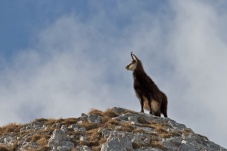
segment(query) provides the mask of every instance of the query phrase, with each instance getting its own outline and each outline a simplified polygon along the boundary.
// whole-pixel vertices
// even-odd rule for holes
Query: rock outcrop
[[[156,117],[148,114],[136,112],[121,108],[115,108],[107,110],[103,112],[95,109],[91,110],[88,114],[83,114],[78,118],[61,119],[57,120],[51,119],[38,119],[28,124],[22,125],[14,124],[10,124],[0,128],[0,151],[9,151],[14,150],[23,151],[27,150],[42,151],[94,151],[139,151],[207,151],[227,151],[227,150],[211,141],[206,137],[195,133],[189,128],[182,124],[180,124],[169,118]]]

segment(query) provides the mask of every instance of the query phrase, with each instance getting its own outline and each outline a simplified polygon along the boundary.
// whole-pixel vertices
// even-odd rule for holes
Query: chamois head
[[[134,71],[136,68],[138,64],[139,60],[131,51],[132,62],[125,67],[128,71],[129,70]]]

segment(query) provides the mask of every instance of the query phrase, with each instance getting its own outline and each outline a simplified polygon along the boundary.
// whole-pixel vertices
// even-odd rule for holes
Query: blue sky
[[[24,48],[28,47],[37,33],[43,28],[52,22],[56,20],[59,16],[74,13],[82,14],[83,15],[88,14],[87,11],[89,7],[87,1],[79,1],[75,2],[73,1],[69,1],[66,3],[62,1],[56,1],[58,2],[50,1],[39,1],[35,2],[35,1],[24,0],[22,1],[13,1],[15,2],[2,1],[0,8],[1,13],[0,17],[2,22],[0,30],[1,30],[1,47],[4,51],[4,54],[8,54],[15,51],[17,49]],[[11,45],[13,41],[14,45]]]
[[[115,1],[59,1],[33,1],[24,0],[15,2],[1,1],[0,10],[0,115],[1,125],[14,122],[21,123],[29,122],[37,118],[57,118],[78,117],[83,112],[87,112],[92,108],[97,108],[103,110],[117,106],[139,111],[139,102],[135,96],[132,84],[132,74],[124,68],[130,61],[130,52],[132,51],[142,60],[145,69],[161,90],[167,94],[169,102],[168,111],[169,117],[192,128],[195,132],[206,136],[211,140],[225,147],[227,133],[226,129],[227,123],[225,115],[227,80],[227,71],[225,67],[227,54],[226,49],[226,30],[227,20],[225,7],[227,2],[223,1],[214,2],[201,0],[181,1],[137,1],[133,0]]]
[[[53,22],[59,17],[65,15],[76,14],[81,21],[85,22],[91,19],[97,13],[101,11],[106,12],[107,17],[112,18],[108,21],[114,24],[123,28],[130,23],[133,18],[129,17],[132,15],[137,15],[142,12],[139,10],[135,10],[135,12],[120,10],[122,8],[117,8],[120,2],[118,1],[109,1],[107,2],[103,1],[97,5],[97,2],[90,2],[86,0],[82,1],[74,1],[70,0],[66,2],[58,0],[56,1],[37,1],[37,2],[26,0],[21,1],[16,1],[12,2],[4,1],[1,2],[0,10],[1,12],[0,17],[3,23],[0,26],[0,28],[2,35],[0,38],[2,44],[0,48],[4,50],[4,54],[8,54],[15,51],[15,49],[27,47],[30,43],[32,43],[35,37],[35,34]],[[147,1],[147,5],[137,3],[139,8],[141,8],[145,11],[157,11],[160,2],[150,1],[152,2]],[[132,4],[127,4],[127,2],[123,2],[123,5],[127,6],[130,9],[134,9]],[[14,41],[14,45],[10,44]]]

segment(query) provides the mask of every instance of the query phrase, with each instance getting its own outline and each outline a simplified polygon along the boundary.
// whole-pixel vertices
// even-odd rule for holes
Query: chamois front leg
[[[140,99],[141,111],[140,112],[144,113],[144,100],[142,94],[140,94]]]
[[[151,104],[152,100],[149,96],[148,99],[148,105],[150,110],[149,112],[151,115],[152,113],[153,115],[152,110]]]

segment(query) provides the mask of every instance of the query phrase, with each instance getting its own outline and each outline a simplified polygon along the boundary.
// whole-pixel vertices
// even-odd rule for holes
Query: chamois
[[[143,68],[142,62],[131,52],[132,62],[125,67],[127,70],[131,70],[133,72],[134,84],[134,88],[136,95],[140,101],[141,109],[140,113],[141,112],[144,112],[144,108],[147,110],[149,110],[149,113],[160,117],[162,113],[165,116],[163,117],[167,117],[167,104],[168,104],[166,95],[161,91],[159,89],[155,83],[153,81],[145,72]]]

